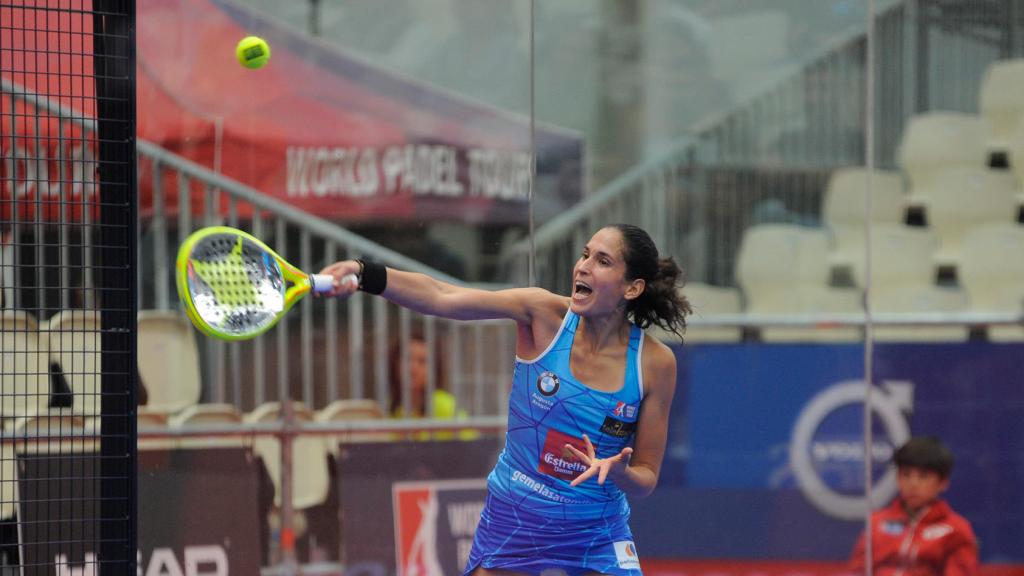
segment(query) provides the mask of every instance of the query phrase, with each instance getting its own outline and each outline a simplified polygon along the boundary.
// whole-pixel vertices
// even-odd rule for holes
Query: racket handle
[[[334,288],[334,283],[335,279],[333,275],[325,274],[310,274],[310,280],[312,287],[312,291],[316,293],[323,293],[332,291]],[[341,278],[341,284],[345,284],[349,283],[358,284],[358,279],[356,275],[352,274],[347,274]]]

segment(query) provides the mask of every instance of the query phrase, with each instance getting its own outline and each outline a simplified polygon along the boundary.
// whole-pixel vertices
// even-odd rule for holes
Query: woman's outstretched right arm
[[[386,272],[386,284],[381,296],[394,303],[420,313],[456,320],[511,319],[522,325],[531,325],[536,312],[558,306],[565,299],[540,288],[517,288],[493,291],[460,286],[441,281],[421,273],[409,272],[388,268]],[[341,282],[341,278],[348,274],[357,274],[361,271],[359,261],[350,260],[335,263],[324,268],[320,273],[335,276],[335,289],[326,296],[348,296],[357,289],[354,285]]]

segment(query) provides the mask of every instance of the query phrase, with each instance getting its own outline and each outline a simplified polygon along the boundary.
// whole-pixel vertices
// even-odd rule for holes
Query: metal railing
[[[406,359],[412,338],[421,333],[428,347],[428,393],[445,384],[463,410],[474,416],[502,414],[514,351],[513,326],[505,322],[456,322],[426,317],[359,293],[345,301],[304,299],[274,330],[254,341],[231,344],[204,338],[201,348],[203,383],[202,402],[231,403],[244,412],[266,402],[291,398],[315,409],[342,398],[375,398],[385,413],[391,412],[392,379],[400,380],[405,413],[410,413],[410,376],[406,362],[390,362],[390,356]],[[172,310],[179,308],[174,286],[174,264],[177,247],[198,226],[225,225],[243,228],[266,241],[299,267],[310,272],[336,260],[359,256],[456,284],[464,283],[321,218],[314,216],[144,140],[138,140],[140,186],[150,197],[148,212],[140,215],[138,274],[140,309]],[[69,192],[64,170],[71,160],[62,140],[52,154],[36,128],[33,151],[17,145],[12,134],[9,173],[24,174],[31,163],[36,197],[48,194],[63,198]],[[81,154],[88,154],[96,129],[94,120],[2,78],[2,96],[10,101],[9,111],[17,101],[45,112],[57,121],[59,134],[76,132]],[[70,299],[71,290],[59,290],[62,299],[49,309],[39,305],[34,311],[41,316],[85,304]],[[13,221],[14,233],[46,234],[48,222],[38,217],[29,222]],[[93,239],[87,235],[80,240],[87,271]],[[92,294],[92,279],[87,275],[79,281],[82,295]],[[74,185],[95,182],[93,175],[80,175]],[[13,266],[16,275],[8,281],[21,286],[20,266]],[[35,284],[41,292],[46,280],[40,277]],[[44,175],[60,173],[53,183]],[[51,161],[61,167],[56,172],[48,166]],[[82,218],[89,218],[89,209],[82,208]],[[34,261],[42,262],[46,256],[40,253]],[[393,364],[404,367],[394,374]],[[485,289],[500,286],[475,284]],[[72,243],[61,241],[63,250]],[[70,286],[64,278],[59,286]]]
[[[820,53],[800,63],[795,71],[741,105],[693,126],[690,140],[635,167],[591,195],[574,208],[538,227],[534,240],[538,284],[556,290],[567,291],[571,266],[588,236],[604,225],[617,222],[635,223],[649,231],[663,253],[675,255],[692,279],[725,286],[733,285],[733,268],[743,231],[753,223],[783,222],[818,226],[822,198],[829,175],[837,168],[864,165],[866,36],[863,28],[850,30]],[[905,125],[914,114],[930,110],[976,112],[981,77],[990,62],[1024,54],[1024,10],[1016,0],[945,2],[930,0],[889,1],[876,18],[875,166],[897,169],[897,150]],[[506,248],[501,260],[507,278],[516,280],[530,249],[529,242],[521,241]]]

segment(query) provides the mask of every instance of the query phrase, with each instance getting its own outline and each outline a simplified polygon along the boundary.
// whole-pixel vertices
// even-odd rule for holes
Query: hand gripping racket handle
[[[327,274],[310,274],[310,280],[313,293],[323,293],[333,291],[335,276]],[[352,283],[358,285],[358,277],[354,274],[347,274],[341,278],[340,284]]]

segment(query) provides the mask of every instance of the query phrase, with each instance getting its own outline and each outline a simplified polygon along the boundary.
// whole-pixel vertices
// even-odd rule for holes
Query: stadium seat
[[[898,154],[900,165],[909,178],[911,191],[930,184],[940,172],[952,167],[981,168],[987,166],[987,151],[986,147],[987,133],[983,120],[978,116],[952,112],[932,112],[911,117],[904,130]]]
[[[1015,182],[1018,192],[1024,191],[1024,118],[1020,119],[1009,141],[1009,150],[1010,166],[1015,177]],[[1018,204],[1024,204],[1020,199],[1018,195]]]
[[[174,413],[199,402],[201,394],[200,366],[197,345],[192,326],[180,312],[151,310],[138,312],[138,370],[141,382],[145,386],[148,397],[147,406],[149,410],[167,413]]]
[[[902,176],[897,172],[876,170],[872,173],[861,167],[839,169],[832,174],[823,200],[822,219],[832,236],[832,248],[829,254],[829,262],[834,267],[848,267],[851,260],[864,252],[864,228],[866,219],[873,224],[893,225],[903,222],[906,207]],[[871,215],[866,215],[865,196],[870,175]]]
[[[879,290],[909,286],[930,286],[936,283],[936,269],[934,263],[934,255],[938,247],[938,240],[934,233],[924,228],[906,226],[899,224],[882,224],[871,227],[871,277],[872,289]],[[856,286],[865,289],[867,278],[865,263],[866,252],[862,250],[849,253],[849,262],[853,280]]]
[[[748,314],[784,316],[848,313],[856,313],[860,311],[858,294],[854,291],[829,287],[828,236],[824,230],[796,226],[771,224],[751,227],[744,235],[737,260],[736,277],[745,298],[744,312]],[[761,329],[761,338],[767,341],[852,341],[860,338],[859,328],[844,327],[772,327]]]
[[[10,520],[16,516],[17,497],[16,482],[17,478],[14,445],[6,443],[0,443],[0,521]]]
[[[163,412],[156,412],[149,409],[145,406],[138,407],[136,416],[137,426],[140,431],[139,437],[137,442],[139,450],[170,450],[178,447],[178,443],[177,439],[168,437],[145,437],[142,432],[144,429],[160,431],[167,429],[169,426],[168,415]]]
[[[962,290],[932,286],[920,286],[906,285],[893,287],[883,290],[872,290],[869,296],[873,313],[885,314],[900,313],[912,314],[917,313],[965,312],[967,308],[967,296]],[[965,326],[888,326],[878,325],[873,328],[873,339],[877,341],[892,342],[963,342],[969,338],[969,328]]]
[[[214,425],[236,425],[240,428],[243,421],[243,416],[233,404],[218,403],[206,404],[202,403],[189,406],[168,418],[168,425],[173,428],[185,428],[193,426]],[[198,448],[239,447],[244,445],[243,439],[241,435],[235,436],[183,437],[178,440],[177,445],[182,448]]]
[[[3,393],[0,397],[0,417],[6,419],[43,414],[49,411],[50,395],[50,365],[48,340],[40,333],[38,324],[34,316],[27,312],[19,310],[1,310],[0,315],[0,371],[3,375]]]
[[[697,282],[689,282],[681,289],[693,308],[693,318],[701,319],[719,314],[738,315],[742,312],[740,292],[734,288],[714,286],[709,284]],[[687,329],[685,335],[685,343],[736,342],[742,339],[742,330],[738,327],[707,327],[690,325]],[[678,342],[678,336],[651,325],[647,332],[667,342]]]
[[[326,448],[323,438],[319,436],[306,435],[294,437],[292,454],[293,466],[292,483],[293,507],[298,510],[318,505],[326,499],[329,489],[329,474]],[[262,459],[275,488],[274,506],[279,508],[281,504],[280,441],[275,436],[258,436],[253,442],[253,449]],[[244,421],[251,423],[279,422],[283,417],[281,404],[277,402],[269,402],[261,405],[245,416]],[[293,412],[297,421],[313,421],[313,413],[301,403],[292,402]]]
[[[979,94],[979,112],[986,121],[989,133],[988,148],[990,152],[1005,153],[1008,149],[1018,123],[1024,115],[1024,59],[1013,59],[993,62],[987,69],[981,84]]]
[[[968,294],[970,311],[975,312],[986,312],[1020,314],[1024,313],[1024,226],[1013,224],[993,224],[975,228],[966,235],[963,242],[960,280]],[[1024,340],[1024,327],[1013,325],[988,326],[987,333],[989,339],[995,341],[1015,341]]]
[[[944,171],[928,185],[915,189],[915,195],[922,199],[929,228],[935,232],[939,239],[939,248],[935,255],[937,265],[957,267],[960,259],[960,247],[965,234],[972,228],[989,223],[1011,223],[1016,221],[1016,202],[1013,178],[1010,174],[982,168],[958,168]]]
[[[384,418],[384,414],[377,402],[371,399],[343,399],[334,401],[316,413],[314,419],[319,422],[333,422],[357,420],[372,420]],[[391,434],[384,432],[359,432],[355,433],[346,433],[325,437],[326,448],[331,454],[336,453],[339,443],[345,441],[386,441],[392,438]]]
[[[48,335],[51,358],[59,366],[72,393],[72,407],[75,413],[90,416],[99,415],[101,410],[100,376],[101,326],[98,310],[61,310],[42,325],[42,330]]]

